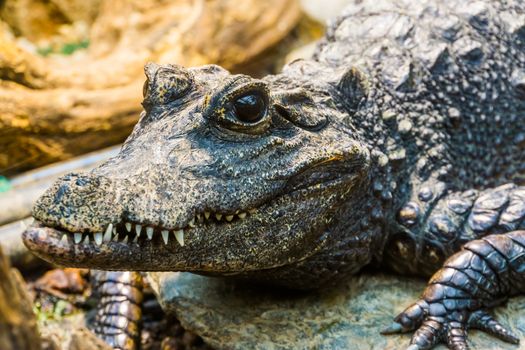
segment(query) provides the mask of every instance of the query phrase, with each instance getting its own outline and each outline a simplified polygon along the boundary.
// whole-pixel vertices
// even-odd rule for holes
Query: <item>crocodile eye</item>
[[[255,92],[249,92],[251,93],[238,97],[233,103],[236,117],[241,121],[247,123],[255,123],[261,120],[265,116],[267,109],[266,103],[264,98],[259,93]]]

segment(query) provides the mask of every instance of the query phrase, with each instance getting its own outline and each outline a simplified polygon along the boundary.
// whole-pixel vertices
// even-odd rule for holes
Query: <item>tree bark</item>
[[[32,308],[33,304],[31,298],[27,294],[24,282],[19,272],[15,269],[11,269],[7,257],[4,256],[0,247],[0,349],[5,350],[18,350],[22,349],[33,350],[37,350],[41,349],[41,340],[37,328],[36,320]]]
[[[69,1],[51,0],[47,9],[39,0],[6,0],[0,15],[0,56],[0,174],[9,175],[86,152],[122,142],[127,136],[138,119],[141,108],[143,76],[143,65],[148,61],[180,64],[186,66],[217,63],[228,69],[236,69],[281,40],[296,26],[301,14],[297,0],[243,0],[173,0],[98,0],[88,7],[80,0]],[[67,56],[53,54],[45,57],[36,54],[36,46],[14,34],[23,35],[39,43],[47,36],[58,35],[59,28],[69,25],[73,28],[80,20],[88,26],[89,47]],[[82,17],[78,12],[86,11],[92,15]],[[33,7],[40,10],[32,13]]]

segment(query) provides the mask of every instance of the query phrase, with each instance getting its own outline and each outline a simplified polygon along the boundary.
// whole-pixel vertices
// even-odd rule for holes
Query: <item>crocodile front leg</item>
[[[525,229],[525,186],[518,186],[514,184],[506,184],[496,188],[486,189],[482,191],[472,190],[461,192],[446,193],[443,186],[423,187],[418,191],[413,191],[417,194],[399,211],[398,220],[401,228],[392,235],[385,250],[385,265],[402,274],[416,274],[428,277],[433,275],[443,264],[446,259],[461,249],[464,244],[491,234],[501,234],[517,230]]]
[[[103,339],[107,343],[115,349],[128,350],[134,350],[140,348],[141,323],[142,321],[143,279],[141,274],[137,272],[123,271],[101,271],[91,270],[93,290],[98,298],[97,313],[92,328],[99,338]]]
[[[506,234],[492,235],[467,243],[461,251],[450,257],[431,279],[420,300],[411,305],[395,318],[395,323],[383,332],[386,333],[416,331],[411,340],[410,350],[429,349],[439,342],[446,342],[450,349],[469,349],[466,341],[468,327],[479,329],[492,334],[505,341],[516,344],[520,341],[512,332],[500,324],[488,314],[486,310],[504,301],[510,296],[525,292],[525,231],[516,231]]]

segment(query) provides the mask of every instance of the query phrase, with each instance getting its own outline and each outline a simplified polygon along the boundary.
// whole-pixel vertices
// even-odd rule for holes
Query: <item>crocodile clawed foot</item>
[[[462,350],[469,349],[467,342],[467,329],[477,329],[488,333],[504,341],[514,344],[519,344],[519,339],[515,334],[497,321],[489,314],[485,310],[480,310],[472,312],[466,311],[459,312],[455,311],[444,315],[440,315],[444,307],[431,306],[422,299],[408,308],[396,317],[394,323],[382,331],[382,334],[400,333],[415,330],[407,350],[424,350],[433,348],[437,343],[446,343],[449,349],[454,350]]]

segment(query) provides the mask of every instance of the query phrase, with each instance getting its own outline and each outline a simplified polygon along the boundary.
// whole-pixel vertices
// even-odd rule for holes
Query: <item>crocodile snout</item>
[[[113,182],[108,178],[95,175],[91,173],[82,174],[70,173],[60,178],[38,199],[33,208],[33,216],[39,221],[47,225],[64,229],[72,232],[95,231],[100,229],[114,218],[119,215],[119,201],[116,197]]]

